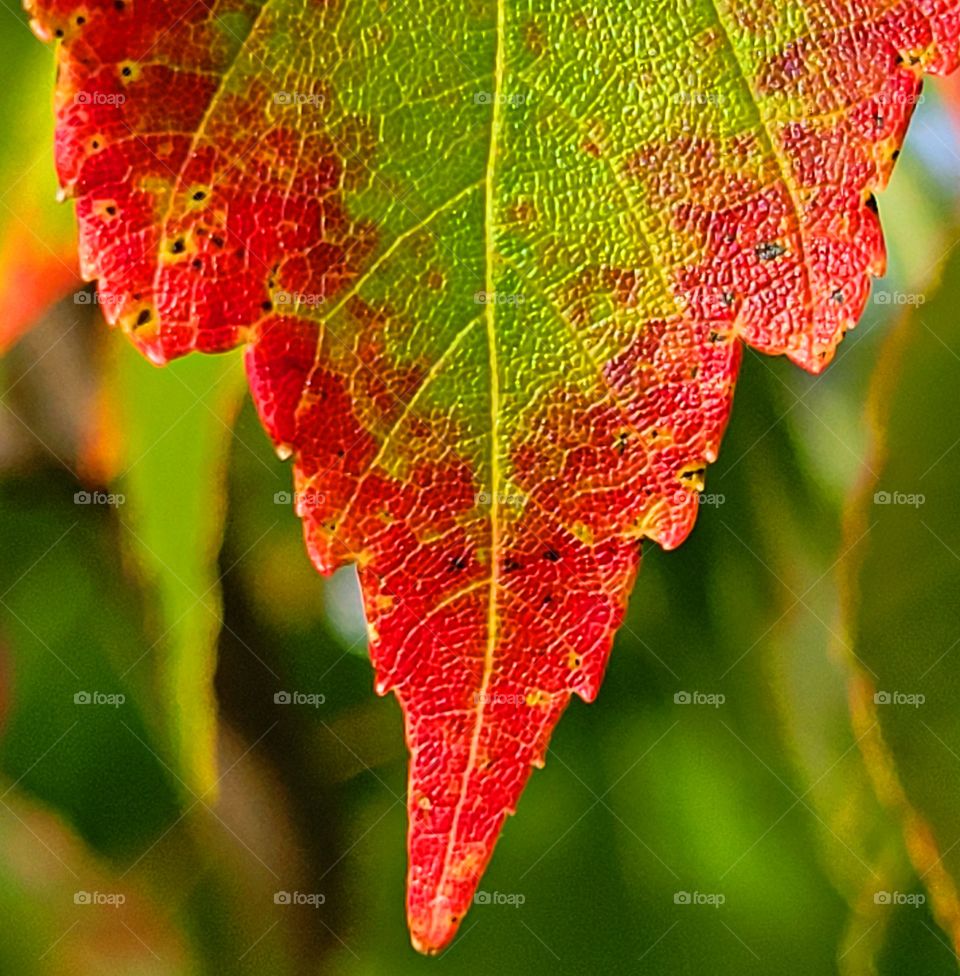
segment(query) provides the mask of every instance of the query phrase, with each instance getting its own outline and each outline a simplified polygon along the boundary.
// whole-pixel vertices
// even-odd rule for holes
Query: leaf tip
[[[411,944],[416,951],[424,955],[438,955],[451,943],[459,927],[460,917],[454,913],[449,897],[439,896],[429,904],[408,907],[408,922]]]

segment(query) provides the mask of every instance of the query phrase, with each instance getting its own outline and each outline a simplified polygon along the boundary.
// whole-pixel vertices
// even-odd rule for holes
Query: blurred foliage
[[[948,265],[938,297],[931,282],[942,255],[956,240],[957,145],[939,99],[928,95],[913,126],[913,142],[880,204],[891,245],[891,270],[832,368],[819,378],[750,353],[721,459],[710,469],[698,528],[677,553],[649,549],[598,703],[573,703],[502,841],[462,934],[439,960],[420,959],[409,947],[403,913],[406,759],[398,706],[374,695],[354,572],[322,580],[309,565],[290,499],[290,469],[273,454],[243,391],[238,357],[189,359],[157,372],[106,330],[91,304],[71,299],[49,309],[0,363],[0,898],[14,937],[0,942],[0,974],[219,974],[590,973],[937,976],[956,972],[957,777],[960,731],[956,720],[958,528],[953,472],[957,464],[958,260]],[[0,165],[27,165],[49,151],[49,129],[24,123],[0,140]],[[50,70],[20,21],[3,36],[5,73]],[[874,691],[923,692],[923,708],[873,706]],[[925,494],[923,507],[873,504],[879,490]],[[4,288],[25,287],[16,262],[0,262]],[[60,237],[22,212],[43,246]],[[873,383],[874,429],[862,410]],[[312,705],[286,703],[292,691],[311,697]],[[9,118],[27,110],[8,98]]]
[[[226,473],[232,429],[247,386],[239,353],[223,357],[192,357],[163,372],[152,366],[127,343],[110,342],[102,369],[104,397],[99,438],[108,444],[100,453],[114,452],[117,468],[111,480],[124,503],[117,511],[144,587],[154,596],[152,622],[157,639],[145,652],[157,660],[153,698],[169,703],[158,717],[171,744],[172,760],[186,790],[205,794],[216,786],[216,707],[213,692],[217,640],[221,627],[219,574],[216,569],[226,509]]]
[[[0,62],[6,83],[0,87],[0,116],[6,125],[0,143],[0,288],[0,354],[42,313],[47,305],[77,286],[79,281],[75,222],[71,208],[56,203],[57,185],[53,162],[53,130],[51,124],[51,99],[47,96],[54,73],[54,49],[36,43],[21,13],[10,16],[2,10],[3,24],[0,34]]]
[[[871,415],[877,435],[859,500],[851,514],[847,534],[858,557],[849,561],[847,585],[848,630],[862,673],[854,688],[856,713],[880,793],[904,822],[913,860],[931,895],[934,910],[956,943],[960,944],[960,902],[956,893],[960,875],[960,717],[956,705],[960,691],[960,602],[957,585],[960,574],[960,431],[947,420],[955,414],[960,383],[960,254],[954,253],[945,267],[942,284],[930,303],[902,321],[887,347],[872,390]]]

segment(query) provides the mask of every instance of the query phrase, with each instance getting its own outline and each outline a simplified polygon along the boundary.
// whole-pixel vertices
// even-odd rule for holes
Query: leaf
[[[960,378],[960,326],[956,314],[960,261],[955,253],[942,269],[942,284],[930,301],[904,318],[892,339],[872,389],[871,407],[877,433],[861,496],[850,514],[848,529],[851,557],[845,564],[847,627],[861,675],[853,690],[854,713],[880,795],[900,817],[911,858],[928,891],[934,915],[960,951],[960,868],[957,769],[960,762],[960,722],[957,715],[958,673],[955,666],[960,618],[957,596],[960,543],[956,488],[960,467],[957,431],[943,419],[955,413],[957,383]],[[920,304],[925,294],[910,296]]]
[[[705,467],[717,454],[744,341],[817,372],[861,311],[884,253],[872,191],[885,185],[925,70],[943,72],[955,66],[960,5],[954,2],[867,3],[853,23],[845,6],[805,2],[789,9],[701,0],[676,7],[640,2],[593,11],[558,0],[535,13],[500,3],[394,5],[243,2],[125,4],[30,0],[38,35],[63,38],[57,99],[59,175],[78,207],[83,271],[98,280],[106,312],[154,362],[247,344],[247,369],[262,421],[282,451],[294,457],[299,509],[311,558],[325,573],[350,560],[359,563],[378,692],[395,691],[404,710],[410,752],[408,917],[415,947],[436,952],[454,936],[496,840],[571,695],[594,699],[636,570],[642,538],[675,548],[693,526]]]
[[[160,374],[129,349],[119,348],[105,371],[110,385],[110,429],[103,433],[112,439],[118,455],[117,494],[125,499],[117,513],[155,613],[155,635],[138,664],[156,675],[158,699],[168,704],[161,717],[179,778],[190,795],[211,795],[217,781],[215,760],[217,724],[213,685],[222,610],[217,562],[226,510],[226,469],[234,422],[245,392],[241,363],[235,357],[199,358],[176,365],[174,377]]]

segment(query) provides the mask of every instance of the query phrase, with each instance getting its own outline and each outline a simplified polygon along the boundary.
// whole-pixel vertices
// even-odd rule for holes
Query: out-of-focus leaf
[[[164,755],[166,745],[154,735],[154,713],[160,712],[156,690],[138,680],[151,640],[143,630],[139,589],[120,576],[118,510],[91,500],[74,503],[79,486],[54,469],[29,480],[0,480],[0,511],[18,514],[0,521],[0,648],[7,654],[2,669],[9,701],[0,749],[0,769],[6,784],[11,783],[64,816],[95,852],[109,858],[126,882],[153,894],[163,916],[190,938],[194,953],[204,961],[198,972],[252,976],[264,972],[284,976],[298,971],[288,957],[288,942],[297,929],[298,913],[274,910],[274,891],[298,886],[302,873],[274,784],[253,754],[260,741],[241,742],[229,734],[220,737],[224,773],[219,789],[204,796],[188,794]],[[55,976],[100,971],[133,972],[127,967],[76,969],[86,957],[78,950],[74,967],[54,971]],[[9,879],[9,899],[30,899],[23,877]],[[46,949],[41,934],[22,935],[37,956]],[[21,971],[0,965],[4,975]]]
[[[167,913],[155,896],[140,884],[97,860],[55,815],[30,802],[6,778],[0,781],[0,904],[7,935],[0,942],[0,971],[19,976],[65,976],[69,974],[120,973],[142,976],[179,976],[192,970],[187,967],[188,952]]]
[[[113,526],[106,507],[73,503],[78,486],[55,471],[46,471],[41,478],[0,483],[0,510],[17,512],[17,519],[4,519],[0,536],[0,616],[4,643],[10,650],[10,707],[0,749],[0,768],[12,780],[64,814],[93,848],[118,858],[133,853],[168,828],[178,815],[176,799],[161,763],[137,741],[149,738],[142,703],[134,693],[128,667],[145,646],[136,594],[119,575]]]
[[[140,666],[154,677],[158,720],[163,724],[178,775],[190,791],[205,795],[216,781],[217,712],[213,689],[217,641],[221,626],[221,601],[218,562],[227,502],[226,473],[234,422],[246,389],[241,361],[236,355],[193,359],[175,364],[172,377],[161,373],[124,344],[110,343],[108,355],[106,428],[103,434],[117,452],[116,492],[125,499],[117,511],[151,606],[152,641]]]
[[[725,646],[739,634],[742,644],[733,670],[758,665],[762,683],[754,688],[758,699],[770,693],[781,748],[792,759],[798,782],[781,782],[789,799],[806,814],[821,866],[848,906],[847,922],[837,944],[837,970],[851,976],[874,973],[887,933],[887,912],[874,901],[877,892],[914,883],[895,820],[878,804],[857,744],[847,705],[849,665],[836,651],[840,628],[838,600],[832,569],[842,543],[841,506],[851,485],[837,474],[851,470],[849,457],[834,458],[834,478],[823,477],[824,459],[814,468],[794,433],[794,423],[819,425],[826,436],[843,440],[846,452],[855,457],[863,446],[828,408],[837,397],[828,387],[852,382],[853,377],[838,375],[801,383],[796,391],[785,384],[783,372],[757,361],[761,373],[748,392],[747,449],[712,487],[727,494],[719,517],[731,550],[722,548],[704,558],[710,563],[710,590],[716,615],[712,628]],[[757,607],[755,631],[741,632],[738,620],[746,593],[766,591],[773,597]],[[778,481],[791,487],[789,504],[767,486]]]
[[[20,11],[6,10],[0,37],[0,63],[17,83],[0,86],[0,119],[4,120],[0,137],[0,323],[0,355],[35,321],[46,307],[80,284],[76,245],[77,236],[73,206],[57,203],[58,185],[50,160],[53,144],[50,122],[52,114],[51,101],[41,94],[54,74],[54,56],[49,50],[39,50]]]
[[[852,693],[854,716],[879,794],[901,817],[909,852],[930,896],[935,915],[956,945],[960,945],[960,903],[956,894],[960,872],[960,544],[960,426],[955,422],[960,382],[960,257],[956,251],[944,268],[942,285],[932,300],[908,314],[889,343],[870,398],[877,446],[864,474],[864,487],[848,521],[848,544],[852,553],[845,566],[847,632],[862,671]]]

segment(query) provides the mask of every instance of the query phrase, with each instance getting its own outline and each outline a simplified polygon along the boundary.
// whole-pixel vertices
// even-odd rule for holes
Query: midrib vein
[[[488,636],[484,672],[484,684],[489,680],[496,637],[496,597],[498,584],[500,456],[498,431],[500,407],[499,368],[496,343],[495,316],[496,302],[488,300],[496,291],[494,264],[496,253],[495,226],[495,178],[504,86],[505,4],[506,0],[496,0],[497,11],[494,85],[490,139],[485,177],[485,205],[484,228],[485,251],[486,329],[489,355],[491,448],[490,473],[492,487],[491,502],[491,582],[488,615]]]
[[[487,639],[480,699],[471,753],[472,764],[480,732],[485,701],[484,695],[492,673],[497,633],[497,596],[499,584],[499,551],[500,457],[498,432],[500,407],[499,367],[496,342],[495,323],[496,301],[490,301],[490,296],[497,291],[493,269],[496,252],[495,229],[495,176],[502,107],[505,64],[504,50],[505,40],[505,0],[496,0],[496,47],[490,141],[485,176],[485,253],[486,329],[489,355],[491,448],[490,460],[491,498],[490,522],[491,526],[491,580],[488,605]]]
[[[466,791],[475,766],[483,727],[487,693],[493,673],[498,632],[498,613],[500,525],[500,486],[501,482],[499,437],[500,383],[495,327],[496,302],[489,299],[496,289],[494,263],[496,251],[495,230],[495,176],[505,71],[506,0],[496,0],[495,59],[489,145],[484,178],[484,251],[486,304],[485,314],[490,392],[490,451],[489,474],[491,487],[490,522],[490,576],[487,612],[486,641],[481,682],[474,704],[474,724],[467,761],[464,768],[453,822],[448,836],[443,865],[439,879],[440,887],[445,883],[466,802]],[[442,886],[436,893],[442,895]]]

